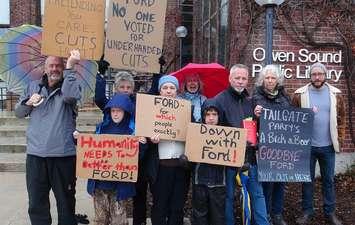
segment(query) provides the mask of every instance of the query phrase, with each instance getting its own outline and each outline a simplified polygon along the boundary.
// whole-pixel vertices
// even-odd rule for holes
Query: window
[[[196,15],[200,15],[196,20],[196,43],[201,43],[200,47],[196,49],[195,55],[198,56],[199,60],[206,63],[211,62],[217,61],[222,64],[225,64],[227,60],[228,47],[227,43],[228,34],[227,36],[228,24],[228,12],[229,0],[202,0],[200,4],[197,5],[197,9],[200,13]]]
[[[10,0],[3,0],[1,1],[0,14],[0,25],[9,25],[10,23]]]

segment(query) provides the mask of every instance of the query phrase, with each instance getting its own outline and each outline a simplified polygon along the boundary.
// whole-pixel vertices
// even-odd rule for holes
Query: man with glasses
[[[302,190],[302,205],[303,215],[296,220],[297,224],[307,224],[312,218],[314,213],[313,202],[315,166],[318,159],[320,168],[322,183],[322,190],[324,203],[323,208],[325,217],[330,224],[337,225],[343,224],[337,218],[335,214],[335,199],[334,180],[335,158],[335,152],[340,152],[340,145],[345,135],[345,109],[343,100],[341,96],[341,91],[325,81],[327,72],[326,67],[320,63],[316,63],[310,66],[310,77],[312,82],[296,90],[292,102],[295,106],[305,108],[312,108],[315,115],[313,125],[312,140],[310,170],[312,182],[307,183],[303,183]]]

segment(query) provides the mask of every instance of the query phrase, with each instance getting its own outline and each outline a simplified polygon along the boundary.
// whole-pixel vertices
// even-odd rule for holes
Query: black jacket
[[[239,93],[231,87],[217,95],[215,98],[218,108],[220,108],[222,112],[222,115],[225,120],[225,125],[230,127],[243,128],[242,123],[243,119],[253,116],[253,111],[251,98],[249,96],[247,90],[242,91],[244,92]]]
[[[263,86],[258,86],[260,87],[256,87],[255,91],[253,93],[252,99],[253,105],[253,109],[254,109],[256,105],[260,105],[265,108],[282,107],[287,107],[291,105],[290,103],[290,99],[289,97],[282,86],[277,87],[278,91],[278,95],[272,96],[265,92]]]
[[[217,103],[219,108],[221,108],[223,116],[225,120],[225,125],[230,127],[243,128],[242,120],[249,117],[253,117],[253,109],[252,100],[249,95],[246,89],[240,93],[230,86],[230,87],[216,96],[215,99]],[[252,164],[256,164],[255,148],[247,146],[245,156],[245,161]]]
[[[205,185],[209,187],[222,186],[226,185],[225,184],[225,166],[216,165],[204,163],[194,163],[193,170],[193,184]],[[224,119],[222,115],[221,110],[217,105],[215,99],[207,99],[203,104],[201,108],[201,113],[202,123],[206,124],[205,123],[205,112],[208,110],[212,108],[218,112],[218,124],[216,125],[223,125],[225,124]]]

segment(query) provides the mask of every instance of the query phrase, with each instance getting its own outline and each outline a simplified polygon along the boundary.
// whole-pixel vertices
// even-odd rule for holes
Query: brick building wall
[[[256,64],[263,64],[263,62],[259,62],[253,58],[253,51],[257,48],[265,48],[265,13],[264,8],[248,3],[249,5],[245,8],[246,1],[229,0],[229,35],[229,59],[224,65],[229,68],[232,64],[243,63],[251,67]],[[287,92],[291,95],[298,88],[309,82],[309,79],[296,79],[296,65],[300,65],[300,73],[303,74],[306,67],[313,63],[312,62],[302,63],[297,60],[298,52],[301,49],[306,49],[311,52],[330,53],[334,53],[339,52],[339,49],[331,48],[313,48],[310,46],[305,46],[296,40],[296,38],[289,33],[286,33],[282,26],[281,19],[275,16],[274,22],[273,41],[273,51],[294,52],[296,60],[285,62],[277,61],[273,63],[284,65],[284,68],[293,69],[289,74],[293,77],[285,80],[285,85]],[[328,82],[341,90],[345,101],[346,109],[346,120],[347,124],[346,131],[346,139],[342,146],[342,151],[347,152],[355,152],[355,147],[351,139],[349,126],[348,97],[348,91],[344,74],[340,78],[336,83],[333,76]],[[341,43],[341,38],[332,27],[323,24],[315,34],[316,41]],[[325,63],[328,69],[333,69],[338,71],[343,70],[344,52],[342,52],[342,63]],[[294,13],[293,18],[299,26],[302,22],[300,14]],[[256,19],[252,20],[249,16],[248,11],[252,6],[253,15],[259,15]],[[196,41],[195,49],[203,49],[203,43]],[[250,83],[249,90],[253,89],[256,78],[252,78]],[[195,56],[195,62],[205,62],[207,61]],[[249,23],[253,23],[253,27],[248,37]],[[351,113],[355,119],[355,103],[352,99],[354,106]],[[355,83],[354,80],[351,89],[354,96],[355,88]],[[355,129],[355,120],[351,122]],[[285,26],[289,26],[285,21],[283,21]]]
[[[18,26],[23,24],[27,24],[40,25],[41,23],[40,1],[41,0],[11,0],[10,3],[10,25],[11,27]]]

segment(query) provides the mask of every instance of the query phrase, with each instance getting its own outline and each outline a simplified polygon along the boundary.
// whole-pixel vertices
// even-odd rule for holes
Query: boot
[[[273,215],[272,219],[273,223],[273,225],[287,225],[287,224],[283,218],[283,216],[281,215]]]
[[[303,225],[308,224],[311,220],[313,216],[312,214],[304,213],[301,217],[297,218],[296,223],[300,225]]]
[[[334,213],[332,213],[330,214],[325,216],[326,218],[326,220],[329,224],[334,225],[342,225],[341,221],[338,219]]]

